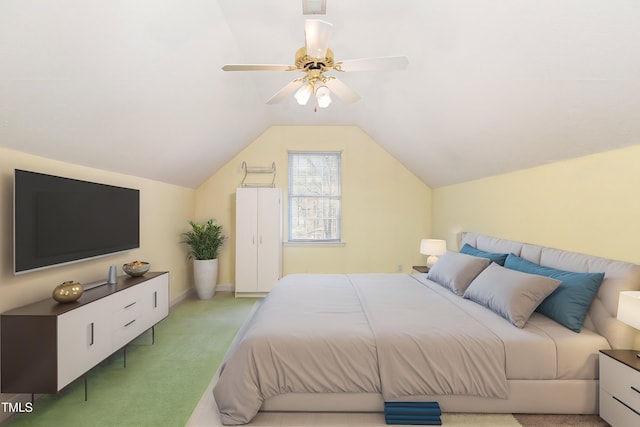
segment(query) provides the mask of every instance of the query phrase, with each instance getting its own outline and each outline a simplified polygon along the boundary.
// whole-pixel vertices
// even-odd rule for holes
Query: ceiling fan
[[[295,65],[247,64],[229,64],[222,67],[223,71],[301,71],[304,75],[290,82],[268,100],[266,104],[276,104],[295,92],[295,99],[301,105],[305,105],[313,93],[315,97],[315,104],[322,108],[328,107],[331,102],[332,93],[347,103],[352,103],[361,99],[358,94],[334,76],[325,74],[330,71],[344,72],[378,70],[391,70],[405,68],[408,64],[407,56],[377,57],[341,61],[335,62],[332,50],[328,48],[329,39],[333,25],[325,21],[314,19],[307,19],[305,23],[305,46],[298,49],[295,55]]]

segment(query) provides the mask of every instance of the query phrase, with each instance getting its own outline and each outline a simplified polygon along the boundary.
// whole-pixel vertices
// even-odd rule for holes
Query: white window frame
[[[341,210],[342,206],[341,185],[341,151],[288,151],[288,243],[293,244],[341,244]],[[335,219],[336,223],[336,237],[328,239],[312,238],[293,238],[292,219],[294,216],[292,211],[295,204],[292,200],[298,198],[309,198],[330,199],[337,202],[338,206]],[[336,178],[338,182],[337,188],[338,190],[337,194],[322,194],[318,195],[300,194],[293,193],[294,183],[293,158],[299,156],[306,156],[329,156],[337,158],[337,174]]]

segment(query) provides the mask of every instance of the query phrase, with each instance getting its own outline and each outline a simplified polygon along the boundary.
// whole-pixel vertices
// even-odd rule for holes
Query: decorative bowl
[[[55,287],[52,293],[53,299],[60,303],[68,303],[76,301],[82,295],[84,290],[82,285],[80,283],[72,281],[66,281],[61,284]]]
[[[142,276],[149,270],[150,266],[149,262],[137,261],[132,262],[124,264],[122,268],[124,272],[128,275],[132,277]]]

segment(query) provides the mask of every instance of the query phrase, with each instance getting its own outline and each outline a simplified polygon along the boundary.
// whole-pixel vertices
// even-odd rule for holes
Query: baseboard
[[[195,288],[189,288],[181,294],[175,298],[170,301],[170,308],[180,303],[186,299],[192,294],[195,293]]]
[[[216,292],[232,292],[236,289],[235,288],[231,283],[228,283],[224,284],[218,284],[216,287]]]
[[[188,289],[181,294],[175,298],[170,302],[170,308],[180,303],[195,293],[195,288],[192,287]],[[230,282],[225,284],[218,284],[216,287],[216,292],[232,292],[236,289]]]

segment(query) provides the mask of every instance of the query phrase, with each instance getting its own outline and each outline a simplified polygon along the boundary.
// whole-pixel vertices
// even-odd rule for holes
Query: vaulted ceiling
[[[640,1],[629,0],[327,0],[327,14],[319,17],[334,25],[330,45],[337,60],[406,54],[410,64],[405,70],[343,73],[339,78],[363,97],[350,106],[336,99],[328,109],[313,111],[313,106],[298,106],[293,98],[272,106],[264,102],[296,76],[295,72],[222,72],[223,63],[293,64],[295,51],[304,44],[304,19],[319,16],[303,16],[301,0],[0,0],[0,146],[79,164],[191,187],[196,187],[272,125],[357,125],[427,184],[436,187],[640,143]]]

